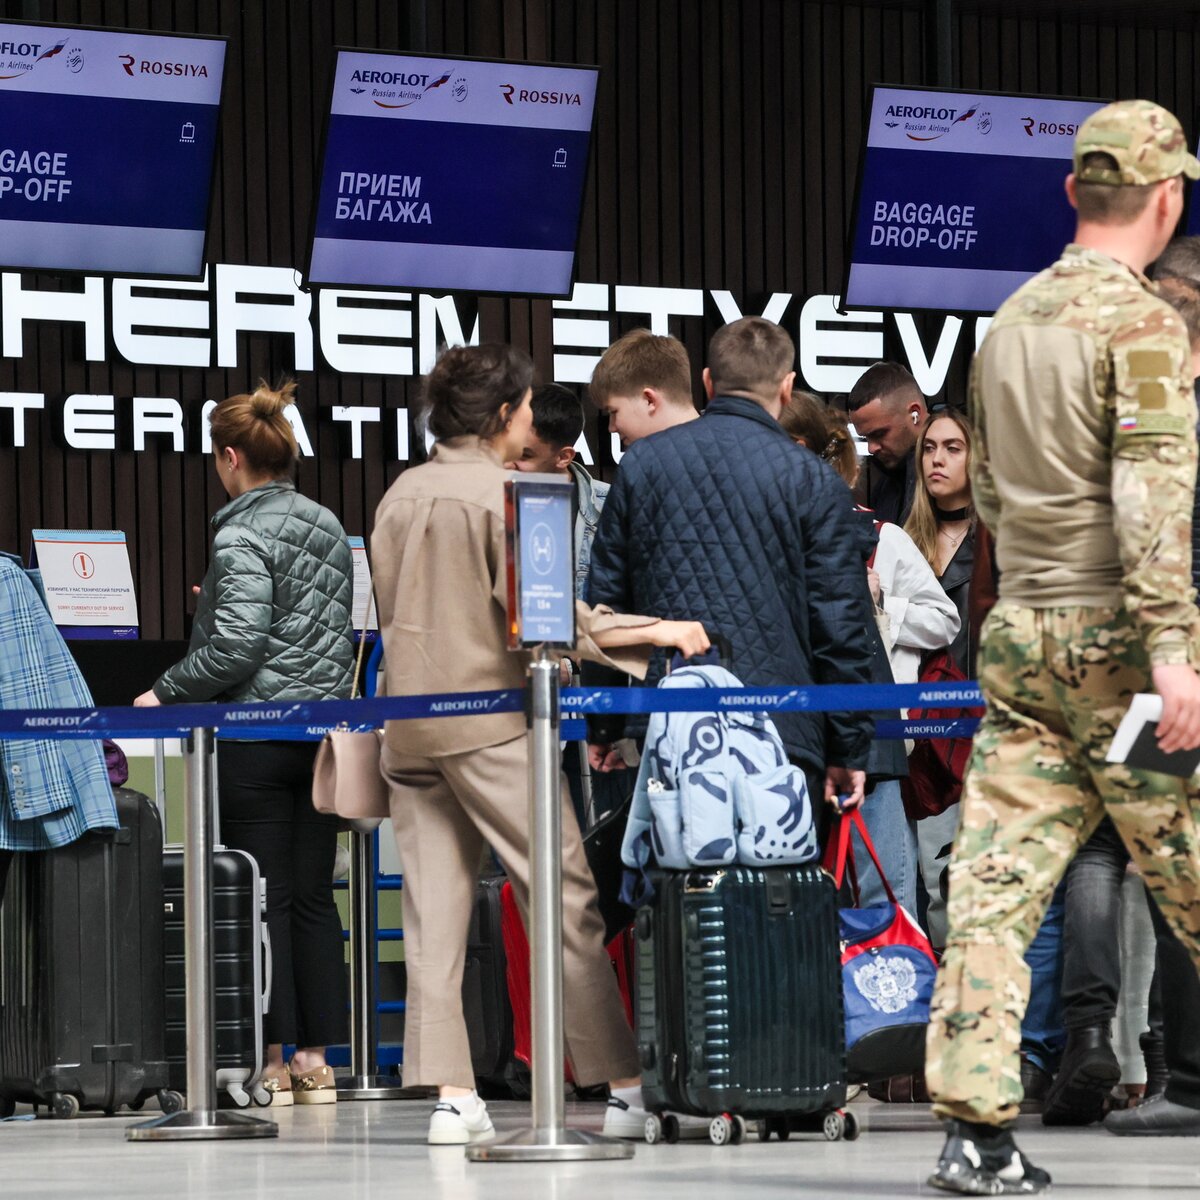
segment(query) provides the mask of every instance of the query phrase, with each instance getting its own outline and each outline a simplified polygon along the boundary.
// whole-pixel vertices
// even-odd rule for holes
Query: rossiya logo
[[[582,97],[578,93],[562,91],[519,89],[513,85],[507,83],[499,85],[506,103],[511,106],[517,103],[582,106]]]
[[[372,92],[374,104],[385,109],[402,109],[418,102],[429,92],[442,87],[452,79],[452,73],[447,73],[432,81],[427,73],[355,69],[351,74],[350,79],[352,83],[380,85]],[[366,88],[356,87],[350,89],[354,94],[362,94]],[[397,100],[389,104],[388,100]]]
[[[0,66],[6,67],[14,73],[0,75],[0,80],[14,79],[28,74],[41,62],[55,58],[66,48],[69,42],[65,40],[44,51],[39,43],[0,42],[0,60],[8,60],[0,62]]]
[[[1040,121],[1033,117],[1024,117],[1020,119],[1025,133],[1028,137],[1033,138],[1040,136],[1054,136],[1073,137],[1078,133],[1079,123],[1068,123]]]
[[[172,62],[158,60],[138,59],[132,54],[126,53],[118,56],[125,73],[132,78],[138,75],[166,76],[200,78],[208,78],[207,64]]]

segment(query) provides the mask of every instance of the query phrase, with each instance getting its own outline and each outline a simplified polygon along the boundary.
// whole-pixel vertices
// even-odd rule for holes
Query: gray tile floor
[[[277,1141],[182,1144],[126,1143],[122,1131],[135,1117],[84,1117],[72,1122],[45,1121],[0,1123],[0,1196],[7,1200],[37,1200],[44,1197],[151,1198],[219,1197],[223,1200],[280,1197],[328,1200],[415,1197],[448,1200],[698,1200],[709,1197],[816,1198],[859,1200],[932,1195],[923,1182],[941,1145],[941,1132],[925,1110],[856,1102],[853,1108],[866,1130],[856,1143],[828,1143],[814,1137],[717,1149],[704,1142],[639,1147],[633,1162],[568,1165],[467,1164],[459,1148],[428,1148],[423,1142],[429,1107],[425,1102],[393,1101],[290,1109],[275,1113],[281,1132]],[[1033,1159],[1056,1176],[1055,1194],[1084,1198],[1200,1197],[1200,1139],[1123,1140],[1097,1129],[1052,1132],[1028,1116],[1022,1119],[1020,1142]],[[494,1102],[490,1107],[500,1131],[520,1128],[528,1120],[528,1105]],[[598,1129],[604,1109],[597,1104],[570,1107],[569,1122],[579,1127]]]

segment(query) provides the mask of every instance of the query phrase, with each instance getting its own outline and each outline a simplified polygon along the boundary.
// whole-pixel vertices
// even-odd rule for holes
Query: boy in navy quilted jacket
[[[732,641],[734,673],[749,685],[806,687],[814,683],[869,683],[871,654],[866,631],[874,617],[860,555],[862,536],[848,488],[827,465],[792,442],[777,420],[791,394],[795,348],[788,333],[762,318],[745,318],[719,329],[711,341],[704,385],[710,401],[702,417],[640,439],[626,451],[604,510],[593,551],[587,598],[624,612],[649,611],[700,620]],[[788,757],[808,774],[813,794],[861,801],[872,722],[867,714],[794,712],[774,714]],[[655,683],[664,670],[660,655],[646,682]],[[592,762],[600,760],[606,748],[595,746]]]

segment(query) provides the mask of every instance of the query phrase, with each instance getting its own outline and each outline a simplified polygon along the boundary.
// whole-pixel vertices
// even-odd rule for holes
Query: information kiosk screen
[[[509,648],[531,647],[542,644],[571,649],[575,644],[575,562],[573,542],[574,523],[572,504],[574,485],[569,479],[552,475],[514,473],[505,484],[509,630]]]
[[[857,308],[929,309],[990,313],[1032,275],[1053,263],[1072,237],[1074,217],[1064,192],[1064,181],[1071,168],[1074,138],[1080,124],[1105,102],[876,86],[872,92],[853,215],[845,305]]]
[[[565,295],[570,292],[590,143],[597,74],[596,68],[549,66],[341,50],[338,54],[323,154],[307,278],[310,283],[400,287],[538,295]]]
[[[0,23],[0,267],[133,275],[198,277],[202,274],[226,46],[225,40],[58,26]]]

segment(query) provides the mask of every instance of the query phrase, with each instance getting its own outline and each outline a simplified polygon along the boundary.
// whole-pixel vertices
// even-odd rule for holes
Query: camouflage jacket
[[[1153,664],[1197,661],[1200,624],[1191,583],[1191,520],[1196,477],[1196,402],[1193,395],[1189,346],[1182,322],[1142,274],[1098,252],[1072,244],[1058,261],[1019,289],[998,311],[972,366],[968,406],[979,435],[972,466],[975,501],[981,517],[995,535],[1001,599],[1036,608],[1075,605],[1126,608],[1136,622]]]

